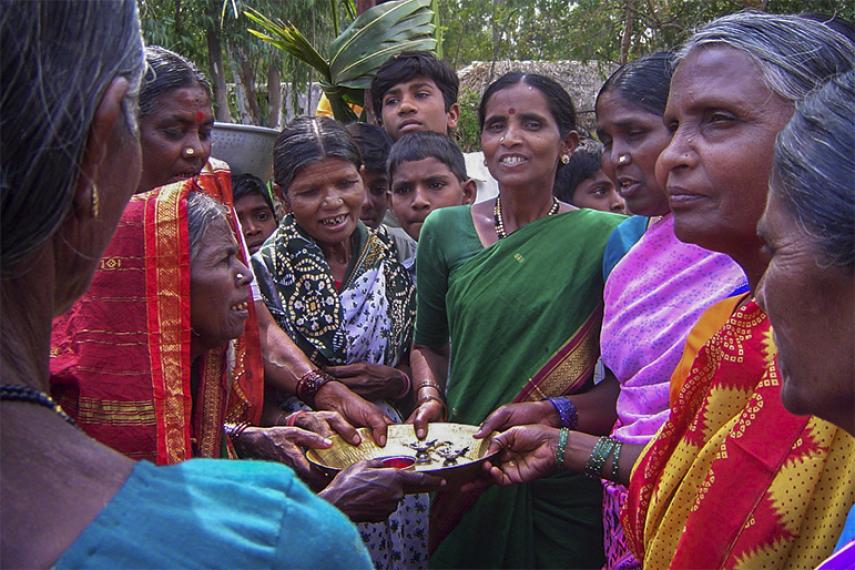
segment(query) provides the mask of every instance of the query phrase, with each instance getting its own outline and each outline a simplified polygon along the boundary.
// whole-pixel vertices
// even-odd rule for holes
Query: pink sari
[[[602,363],[619,379],[621,390],[617,402],[618,421],[612,436],[625,443],[646,444],[669,416],[669,379],[681,356],[688,333],[701,314],[708,306],[747,288],[747,280],[740,267],[730,258],[678,240],[673,231],[673,217],[669,214],[657,221],[653,221],[644,235],[616,266],[608,278],[604,291],[605,307],[601,337]],[[625,487],[604,481],[604,525],[607,568],[631,568],[640,566],[625,547],[619,514],[626,495]]]

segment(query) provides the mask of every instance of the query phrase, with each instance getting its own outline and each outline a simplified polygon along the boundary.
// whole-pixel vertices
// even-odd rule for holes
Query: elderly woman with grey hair
[[[799,17],[746,12],[720,18],[698,30],[678,54],[664,119],[673,137],[657,161],[657,176],[668,195],[677,238],[731,256],[746,273],[752,292],[723,301],[705,312],[690,335],[713,331],[695,354],[687,352],[672,378],[671,415],[645,450],[604,438],[585,450],[575,433],[540,427],[515,427],[494,438],[492,448],[502,451],[489,470],[500,484],[512,484],[561,467],[628,483],[628,501],[621,517],[629,546],[645,568],[764,566],[814,566],[831,552],[855,493],[855,439],[823,419],[791,415],[780,402],[781,388],[769,320],[753,297],[770,258],[755,230],[765,205],[775,138],[791,118],[795,105],[828,79],[852,69],[855,53],[851,42],[824,24]]]
[[[855,166],[851,154],[855,144],[855,124],[851,108],[855,100],[855,72],[851,71],[834,79],[800,105],[791,121],[778,137],[768,201],[757,231],[770,252],[771,259],[758,293],[758,301],[767,313],[772,324],[782,385],[781,394],[785,408],[796,414],[813,414],[831,422],[855,436],[855,353],[851,344],[855,336],[855,193],[853,189]],[[838,542],[838,551],[822,568],[851,567],[855,562],[855,510],[851,510]]]
[[[0,241],[2,334],[0,338],[0,444],[2,448],[0,558],[7,567],[338,567],[371,567],[352,524],[324,500],[318,499],[284,466],[269,463],[192,460],[168,468],[130,459],[85,435],[47,394],[51,319],[66,310],[86,290],[140,176],[142,162],[135,109],[143,64],[143,50],[135,2],[85,3],[3,0],[0,4],[0,122]],[[134,421],[145,414],[125,413],[124,421]]]

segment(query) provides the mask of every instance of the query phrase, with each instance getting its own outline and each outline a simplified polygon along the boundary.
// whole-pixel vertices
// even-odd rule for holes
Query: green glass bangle
[[[616,443],[616,441],[608,437],[604,436],[599,438],[593,449],[585,467],[585,473],[589,478],[598,479],[602,477],[602,471],[604,466]]]
[[[565,457],[565,453],[570,431],[568,428],[561,428],[559,432],[559,437],[557,446],[556,451],[556,467],[561,470],[563,467]]]
[[[615,441],[615,447],[614,452],[612,458],[611,481],[616,482],[618,481],[619,471],[619,462],[620,454],[623,443],[619,441]]]

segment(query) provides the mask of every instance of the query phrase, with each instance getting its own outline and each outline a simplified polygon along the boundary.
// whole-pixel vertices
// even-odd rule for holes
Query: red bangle
[[[296,388],[297,397],[311,407],[315,409],[315,398],[320,388],[325,384],[333,379],[331,376],[317,369],[308,372],[299,379]]]

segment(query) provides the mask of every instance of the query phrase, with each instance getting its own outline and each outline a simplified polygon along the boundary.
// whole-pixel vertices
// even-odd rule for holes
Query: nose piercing
[[[195,149],[191,147],[187,147],[183,150],[183,154],[187,157],[193,157],[195,154]]]
[[[236,276],[236,280],[239,282],[241,282],[245,279],[245,275],[241,273],[237,273]]]
[[[627,153],[618,156],[617,164],[622,165],[628,164],[630,159],[630,155]]]
[[[501,136],[499,140],[500,143],[503,143],[505,140],[505,136]]]

